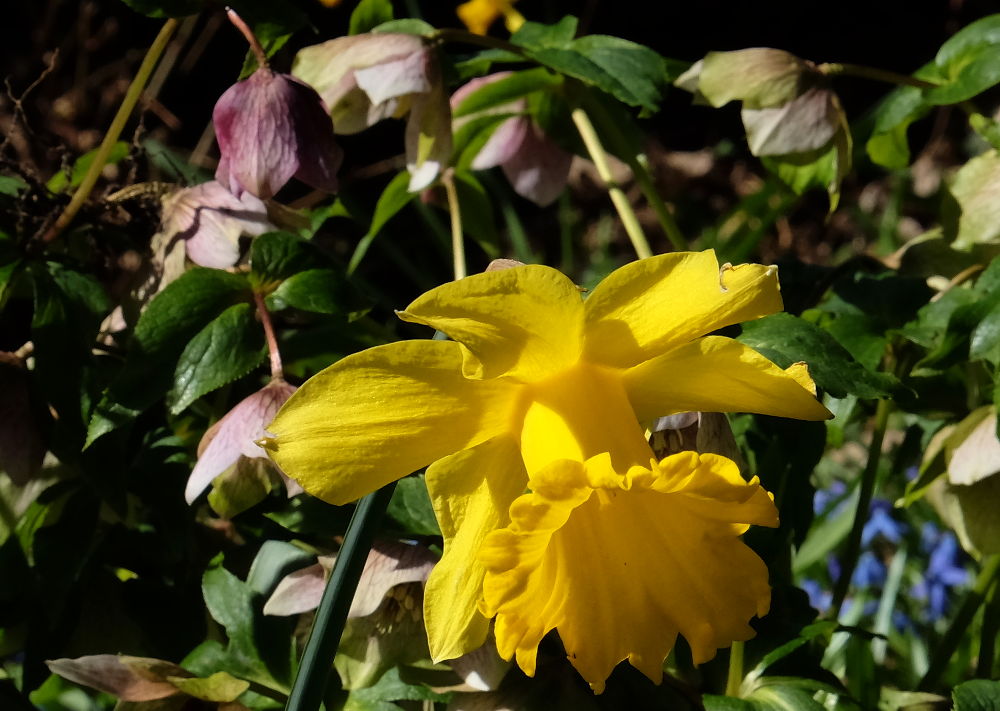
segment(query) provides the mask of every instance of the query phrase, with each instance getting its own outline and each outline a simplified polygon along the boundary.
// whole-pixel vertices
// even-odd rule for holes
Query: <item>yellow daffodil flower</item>
[[[516,32],[525,22],[525,17],[511,6],[517,0],[470,0],[456,7],[456,12],[459,18],[473,34],[487,35],[490,27],[502,14],[505,20],[506,29],[511,33]]]
[[[537,644],[548,631],[557,628],[573,664],[597,692],[615,665],[626,658],[656,682],[677,634],[684,634],[698,663],[713,657],[718,647],[753,636],[747,621],[768,610],[770,595],[765,564],[738,539],[750,524],[777,526],[776,508],[756,478],[744,480],[733,463],[722,456],[684,452],[656,461],[641,423],[683,411],[751,412],[813,420],[829,418],[803,363],[784,370],[735,340],[706,333],[782,309],[775,268],[752,264],[720,267],[713,252],[667,254],[634,262],[611,273],[585,300],[571,280],[552,268],[530,265],[476,275],[430,290],[398,316],[436,328],[455,340],[406,341],[373,348],[347,357],[307,381],[278,413],[265,445],[278,465],[311,493],[335,505],[349,502],[428,464],[426,483],[444,538],[444,553],[425,586],[425,619],[432,656],[437,660],[452,659],[482,644],[494,616],[498,651],[533,675]]]

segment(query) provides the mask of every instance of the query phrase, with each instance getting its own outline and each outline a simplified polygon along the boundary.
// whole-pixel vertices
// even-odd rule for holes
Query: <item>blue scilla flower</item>
[[[911,588],[911,596],[926,602],[926,618],[932,622],[942,618],[947,610],[951,588],[967,585],[969,577],[968,571],[959,563],[962,555],[955,537],[950,531],[940,532],[932,522],[924,523],[921,531],[922,549],[930,555],[923,579]]]
[[[830,607],[832,600],[832,594],[829,590],[825,590],[817,580],[807,578],[801,581],[800,586],[808,595],[810,605],[820,613],[826,612]]]
[[[894,544],[898,544],[906,530],[906,525],[891,517],[892,505],[888,500],[876,498],[872,500],[869,519],[864,526],[862,533],[862,545],[869,546],[875,539],[880,537]]]
[[[866,551],[859,557],[858,562],[852,577],[852,583],[858,587],[879,587],[883,585],[886,579],[887,571],[885,564],[872,551]]]
[[[814,514],[819,515],[830,509],[832,504],[842,498],[847,489],[846,484],[839,480],[834,480],[827,488],[816,490],[813,501]]]

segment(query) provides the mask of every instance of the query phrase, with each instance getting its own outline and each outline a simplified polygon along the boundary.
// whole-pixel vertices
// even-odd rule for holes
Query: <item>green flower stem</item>
[[[327,681],[345,625],[347,616],[374,538],[395,488],[394,482],[360,500],[348,526],[345,537],[316,614],[285,709],[289,711],[317,711],[327,686]]]
[[[852,527],[847,539],[847,543],[840,560],[841,573],[834,587],[830,612],[833,619],[837,619],[847,594],[861,548],[862,531],[867,518],[872,498],[874,494],[881,451],[888,420],[892,407],[892,401],[887,399],[878,401],[876,410],[874,427],[865,468],[862,473],[859,496]]]
[[[921,691],[926,691],[935,687],[941,674],[945,671],[960,642],[967,633],[974,616],[986,598],[987,592],[996,579],[1000,568],[1000,554],[992,554],[985,559],[972,588],[967,593],[959,609],[941,641],[936,647],[927,671],[917,688]]]
[[[229,21],[241,32],[247,41],[256,59],[259,68],[264,69],[269,69],[269,63],[266,52],[258,39],[251,29],[235,10],[229,7],[225,9]]]
[[[662,228],[675,250],[684,252],[688,247],[687,243],[668,207],[659,194],[648,168],[648,160],[644,154],[634,155],[629,148],[629,142],[624,136],[618,123],[611,119],[599,101],[591,100],[591,92],[582,92],[588,113],[592,115],[612,144],[612,149],[620,156],[624,157],[645,197],[653,209]]]
[[[462,227],[460,204],[454,180],[454,173],[452,169],[448,169],[442,177],[442,182],[445,188],[449,212],[452,243],[453,265],[454,277],[456,281],[464,278],[467,274],[467,270]]]
[[[897,85],[921,88],[936,88],[938,84],[914,77],[876,68],[860,65],[840,63],[826,63],[816,66],[819,71],[828,76],[848,75]]]
[[[49,243],[56,239],[72,221],[91,193],[108,159],[112,149],[118,140],[166,46],[179,25],[178,19],[170,18],[164,23],[145,56],[121,103],[115,116],[98,149],[88,170],[68,205],[42,237],[43,242]]]
[[[608,160],[607,154],[587,113],[582,108],[578,107],[572,111],[572,118],[602,181],[603,181],[637,255],[640,259],[652,256],[653,253],[648,243],[634,211],[625,194],[615,181]]]
[[[744,676],[744,642],[740,641],[734,641],[730,648],[730,652],[727,681],[725,695],[731,697],[739,697],[742,683]]]

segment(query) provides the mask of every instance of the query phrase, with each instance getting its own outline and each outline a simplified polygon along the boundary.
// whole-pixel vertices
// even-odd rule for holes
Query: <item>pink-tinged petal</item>
[[[430,91],[432,87],[429,78],[428,65],[431,59],[429,54],[425,49],[411,54],[367,67],[359,68],[354,71],[355,80],[360,88],[366,93],[373,104],[381,104],[389,100],[414,93],[425,93]]]
[[[290,616],[310,611],[318,607],[326,586],[326,577],[333,564],[334,556],[319,556],[319,562],[286,575],[278,584],[263,607],[263,614],[274,616]]]
[[[524,147],[532,130],[530,119],[523,117],[512,117],[498,126],[471,163],[471,169],[476,170],[485,170],[514,160],[518,154]]]
[[[255,441],[265,436],[264,426],[271,421],[285,401],[295,392],[296,388],[283,381],[274,380],[265,387],[249,396],[239,403],[205,433],[199,446],[198,460],[189,478],[185,491],[185,499],[190,504],[207,488],[214,478],[234,464],[240,456],[251,457],[266,457],[265,451],[256,445]]]
[[[263,199],[271,197],[293,176],[300,173],[311,179],[313,187],[331,191],[337,188],[335,173],[343,156],[333,140],[333,130],[320,97],[311,87],[289,76],[275,73],[268,69],[260,69],[247,80],[239,82],[224,93],[215,106],[213,117],[222,159],[216,172],[216,178],[239,194],[243,189]]]
[[[213,268],[226,268],[234,265],[239,259],[239,237],[244,234],[255,236],[274,228],[268,220],[266,205],[258,199],[245,191],[239,199],[218,181],[210,181],[193,187],[182,189],[164,198],[161,232],[172,242],[175,238],[184,239],[189,259],[202,266]]]
[[[565,188],[572,160],[572,155],[563,150],[546,137],[538,126],[531,122],[517,151],[502,166],[504,172],[514,189],[518,194],[540,206],[544,207],[556,200]]]
[[[317,90],[329,109],[338,133],[356,133],[371,124],[369,112],[372,102],[356,81],[355,71],[426,52],[424,41],[419,36],[397,33],[357,34],[338,38],[300,50],[294,59],[292,74]]]
[[[408,188],[409,192],[418,192],[430,186],[438,177],[450,160],[452,148],[451,115],[447,96],[440,81],[434,81],[432,90],[425,94],[416,95],[412,103],[405,134],[405,147],[407,166],[411,176]]]
[[[450,101],[451,109],[456,110],[464,100],[478,89],[486,85],[490,84],[514,74],[510,71],[504,71],[473,79],[463,85],[453,93]]]

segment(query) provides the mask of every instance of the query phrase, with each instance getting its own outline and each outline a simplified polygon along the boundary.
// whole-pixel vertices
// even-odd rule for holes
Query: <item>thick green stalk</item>
[[[903,86],[910,86],[920,88],[936,88],[938,84],[907,75],[867,66],[845,63],[826,63],[816,66],[819,71],[828,76],[848,75]]]
[[[988,590],[995,580],[1000,569],[1000,554],[993,554],[986,558],[971,590],[968,591],[960,607],[940,643],[936,646],[928,669],[918,686],[918,690],[926,691],[935,687],[941,674],[945,671],[961,640],[968,632],[973,618],[985,599]]]
[[[739,697],[742,683],[744,676],[744,642],[740,641],[734,641],[730,648],[730,652],[727,681],[725,695],[731,697]]]
[[[859,496],[852,528],[848,536],[847,543],[840,560],[840,576],[836,582],[833,592],[830,614],[835,619],[839,616],[842,605],[847,594],[860,552],[862,533],[874,494],[882,446],[889,416],[892,408],[892,400],[885,399],[878,402],[876,410],[874,427],[865,468],[862,473]]]
[[[675,250],[682,251],[688,249],[687,243],[669,208],[660,196],[648,168],[646,156],[642,154],[636,155],[629,147],[629,142],[624,135],[618,123],[609,117],[606,111],[599,101],[592,100],[590,92],[583,92],[583,99],[586,103],[587,109],[611,143],[612,150],[625,159],[631,170],[643,194],[653,209],[662,228]]]
[[[456,281],[464,278],[467,274],[467,270],[461,216],[460,204],[454,180],[454,171],[450,169],[443,175],[442,182],[445,188],[450,218],[451,237],[453,260],[453,273]]]
[[[178,20],[171,18],[164,23],[145,56],[121,103],[115,116],[98,149],[88,170],[68,205],[42,237],[43,242],[51,242],[70,224],[91,193],[110,155],[137,103],[157,63],[178,26]]]
[[[578,107],[572,111],[572,118],[602,181],[603,181],[636,253],[640,259],[652,256],[652,251],[632,207],[622,189],[615,181],[609,163],[607,154],[587,113],[582,108]]]
[[[285,711],[316,711],[323,697],[327,681],[352,602],[375,535],[395,488],[393,483],[361,499],[351,519],[342,545],[316,614],[288,700]]]

